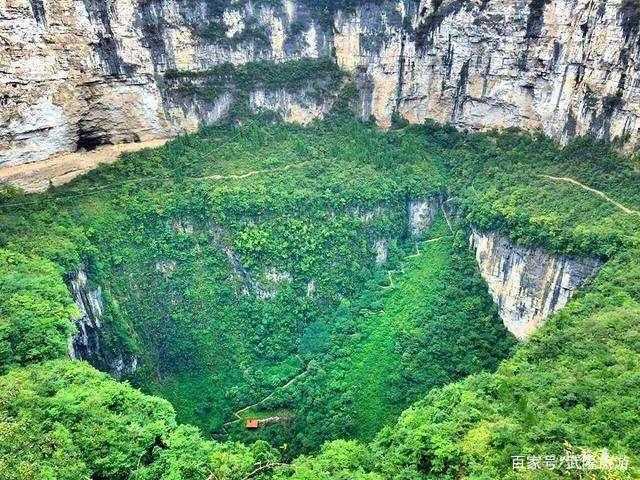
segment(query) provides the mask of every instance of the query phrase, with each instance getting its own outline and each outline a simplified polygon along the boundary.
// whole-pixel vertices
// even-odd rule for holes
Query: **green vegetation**
[[[433,155],[440,157],[451,173],[450,189],[455,202],[463,211],[468,222],[480,228],[498,230],[506,233],[518,243],[526,245],[541,245],[552,251],[574,254],[595,255],[607,258],[622,250],[638,244],[637,230],[638,215],[630,215],[598,196],[571,183],[552,180],[545,176],[572,178],[600,191],[638,211],[640,203],[640,193],[635,185],[638,175],[629,162],[621,160],[606,144],[598,144],[583,138],[576,140],[560,151],[551,141],[540,136],[509,134],[488,137],[477,135],[466,137],[452,131],[428,127],[425,133],[429,136]]]
[[[11,366],[35,363],[63,356],[67,350],[67,340],[74,331],[71,317],[78,313],[67,288],[61,281],[61,269],[51,262],[43,259],[33,259],[18,253],[0,249],[0,373],[4,373]]]
[[[0,439],[0,475],[3,479],[36,478],[60,478],[71,479],[88,478],[90,474],[105,478],[117,478],[134,468],[139,459],[153,444],[156,438],[174,424],[171,407],[166,401],[144,395],[126,385],[112,381],[86,364],[61,360],[13,370],[0,379]]]
[[[507,354],[510,343],[505,337],[491,301],[482,283],[476,276],[472,258],[467,249],[463,231],[451,232],[441,216],[432,227],[423,242],[407,247],[400,257],[393,271],[381,276],[381,286],[375,285],[350,302],[342,302],[332,329],[322,338],[316,340],[316,350],[325,349],[322,365],[329,366],[310,372],[291,393],[297,400],[298,423],[294,429],[307,451],[321,446],[316,441],[339,437],[370,439],[384,425],[393,422],[401,411],[432,388],[462,378],[472,372],[495,369],[497,362]],[[331,405],[331,409],[319,410],[317,405]]]
[[[385,133],[345,117],[334,116],[309,128],[252,121],[241,127],[220,126],[174,140],[161,149],[131,154],[68,185],[33,197],[7,191],[0,205],[0,477],[11,479],[52,478],[75,479],[359,479],[504,478],[523,479],[588,478],[573,470],[513,471],[512,455],[560,455],[569,450],[628,456],[631,471],[592,472],[595,478],[638,478],[640,326],[639,208],[638,172],[606,146],[579,139],[561,150],[547,139],[516,133],[465,135],[437,125],[412,126]],[[609,261],[593,283],[499,366],[512,344],[502,329],[466,245],[468,225],[503,232],[517,242],[564,253],[597,255]],[[104,296],[103,346],[123,348],[139,357],[140,367],[129,380],[147,394],[115,381],[85,364],[62,359],[74,309],[63,276],[83,265]],[[455,216],[450,229],[441,216],[417,245],[408,230],[407,200],[444,195]],[[234,416],[286,419],[255,431],[246,431]],[[375,240],[388,240],[388,264],[375,264]],[[591,191],[559,177],[567,177],[604,194]]]
[[[266,60],[254,61],[239,65],[224,63],[203,71],[188,71],[170,70],[166,72],[165,79],[169,85],[169,92],[214,101],[226,93],[234,95],[237,110],[241,112],[248,111],[248,101],[250,92],[258,88],[268,91],[282,89],[304,91],[313,97],[319,98],[336,94],[345,75],[331,58],[305,58],[303,59],[278,62]]]
[[[140,358],[140,368],[130,380],[150,393],[167,398],[177,409],[179,421],[196,424],[208,433],[224,433],[223,424],[233,418],[231,413],[264,397],[313,364],[321,366],[336,360],[316,340],[324,335],[341,336],[336,329],[335,308],[346,299],[356,299],[366,290],[378,294],[373,278],[384,269],[375,265],[373,243],[376,238],[397,239],[389,255],[403,255],[402,243],[407,241],[406,198],[427,196],[440,190],[442,182],[438,169],[418,157],[413,137],[402,143],[347,119],[309,129],[254,122],[242,128],[240,136],[229,126],[216,127],[196,136],[183,137],[161,150],[129,156],[115,166],[103,168],[69,186],[35,198],[43,204],[14,210],[2,217],[7,249],[62,264],[68,272],[84,263],[92,284],[101,286],[105,302],[103,347],[117,346]],[[291,439],[286,432],[280,441],[300,445],[318,445],[333,432],[320,423],[312,438]],[[72,204],[57,203],[54,198],[74,196],[98,185],[115,185],[107,191],[98,190]],[[302,408],[303,398],[277,399],[281,404],[264,405],[260,408],[296,410]],[[57,282],[64,292],[60,269]],[[363,307],[372,299],[360,299]],[[293,385],[294,398],[300,394]]]
[[[0,378],[0,478],[8,480],[45,479],[76,480],[94,478],[153,480],[180,478],[205,478],[211,474],[221,478],[242,479],[256,468],[274,463],[279,457],[279,453],[263,443],[247,446],[236,444],[219,444],[203,440],[194,427],[176,427],[172,406],[164,400],[144,395],[127,385],[116,382],[84,363],[59,360],[15,370]]]
[[[477,376],[433,393],[404,413],[395,429],[382,431],[377,440],[387,456],[381,471],[413,470],[419,472],[426,464],[433,475],[456,476],[463,470],[479,477],[507,478],[512,454],[561,455],[567,447],[577,454],[585,447],[597,454],[605,447],[617,455],[627,455],[634,467],[633,471],[607,478],[637,478],[638,426],[634,419],[640,414],[637,400],[638,330],[639,309],[637,289],[640,271],[637,267],[638,251],[629,251],[608,264],[591,290],[562,311],[528,344],[520,349],[515,357],[502,365],[496,374]],[[565,478],[559,472],[544,478]],[[422,458],[423,466],[409,459]]]
[[[495,368],[498,360],[505,356],[507,342],[501,337],[492,303],[483,290],[484,285],[475,278],[471,258],[464,250],[464,239],[454,239],[443,218],[432,228],[425,243],[409,258],[403,272],[398,272],[396,282],[382,297],[382,309],[378,314],[366,315],[362,322],[367,338],[343,368],[346,385],[358,386],[354,391],[354,403],[357,407],[355,423],[358,437],[371,438],[382,426],[395,418],[414,399],[437,385],[443,385],[476,371]]]

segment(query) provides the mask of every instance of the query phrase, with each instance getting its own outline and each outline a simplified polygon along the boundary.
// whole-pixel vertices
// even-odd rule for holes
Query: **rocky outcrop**
[[[77,333],[74,337],[69,339],[69,354],[71,358],[78,359],[87,359],[96,353],[99,349],[98,333],[102,326],[100,321],[103,311],[103,305],[102,296],[100,288],[94,289],[89,289],[87,285],[87,277],[83,267],[69,276],[68,282],[74,300],[80,312],[79,316],[75,321],[77,328]]]
[[[479,270],[486,282],[491,295],[498,306],[500,316],[508,330],[520,339],[526,339],[548,316],[564,307],[575,291],[597,272],[603,262],[594,258],[581,258],[551,254],[540,248],[526,248],[515,245],[506,238],[494,233],[484,233],[473,231],[470,238],[471,245],[475,250]]]
[[[582,133],[622,143],[630,150],[639,143],[640,86],[640,4],[630,0],[406,0],[379,2],[360,0],[349,10],[327,12],[308,0],[261,1],[135,0],[6,0],[0,7],[0,166],[37,161],[62,152],[92,149],[99,145],[143,141],[175,135],[225,117],[240,93],[232,88],[206,89],[204,95],[193,95],[193,86],[167,79],[168,71],[202,72],[228,62],[237,65],[264,59],[279,62],[295,59],[331,57],[357,80],[360,114],[387,127],[395,115],[417,123],[432,119],[470,130],[510,127],[540,130],[562,142]],[[331,102],[328,95],[313,96],[304,85],[279,87],[256,86],[241,94],[248,97],[250,109],[272,109],[295,121],[307,121],[326,112]]]
[[[0,6],[0,166],[37,161],[62,152],[92,149],[100,145],[146,141],[196,129],[203,123],[215,121],[227,114],[233,94],[223,91],[213,99],[177,93],[170,89],[165,74],[170,71],[201,71],[226,62],[241,64],[260,59],[283,60],[328,55],[329,43],[304,6],[285,1],[282,6],[273,6],[264,2],[210,2],[206,0],[60,0],[43,2],[39,0],[6,0]],[[281,110],[291,119],[305,118],[326,110],[320,105],[307,110],[309,103],[303,93],[297,105],[291,101],[298,89],[292,88],[289,93],[257,91],[252,94],[252,106]],[[290,23],[299,24],[294,35],[290,32]]]
[[[372,114],[382,125],[389,125],[394,112],[412,122],[432,119],[470,130],[517,127],[527,130],[539,130],[563,142],[577,135],[589,134],[599,138],[618,141],[631,149],[639,142],[640,88],[640,73],[637,67],[640,57],[640,3],[629,0],[438,0],[422,0],[416,10],[411,9],[411,2],[399,2],[393,14],[381,7],[362,7],[353,15],[341,15],[336,21],[336,53],[340,64],[357,74],[362,92],[362,115]]]
[[[316,119],[321,118],[330,110],[331,103],[310,93],[304,89],[293,93],[283,89],[271,91],[266,91],[263,89],[257,89],[251,92],[249,102],[250,108],[254,111],[278,112],[282,117],[286,121],[305,125]]]
[[[442,205],[442,200],[440,195],[421,198],[407,198],[404,212],[408,237],[415,241],[419,241],[424,234],[428,231],[439,212]],[[387,238],[374,238],[372,247],[375,254],[375,265],[380,266],[387,264],[389,257],[389,249],[393,239]],[[372,210],[353,209],[352,211],[364,224],[369,223],[383,215],[387,211],[385,207],[380,206]]]
[[[386,264],[388,259],[389,251],[389,240],[385,238],[381,239],[378,239],[374,241],[375,260],[375,264],[379,266]]]
[[[73,298],[81,314],[75,320],[77,331],[76,335],[69,339],[69,356],[74,359],[86,360],[101,370],[106,371],[119,378],[134,372],[137,367],[137,358],[133,355],[119,350],[113,351],[104,347],[102,338],[104,334],[104,327],[102,320],[104,313],[104,304],[101,287],[92,288],[89,284],[85,268],[82,267],[68,275],[67,282]]]
[[[412,237],[420,237],[430,227],[439,211],[441,202],[439,197],[435,196],[422,199],[409,199],[407,203],[407,209],[409,230]]]
[[[239,286],[239,293],[243,295],[253,295],[262,300],[274,299],[282,285],[289,283],[293,280],[291,273],[273,268],[268,268],[263,272],[253,272],[243,265],[241,258],[235,250],[230,246],[230,242],[223,228],[215,224],[210,224],[209,229],[212,243],[227,257],[230,269],[237,281]],[[189,222],[184,221],[182,222],[188,224]]]

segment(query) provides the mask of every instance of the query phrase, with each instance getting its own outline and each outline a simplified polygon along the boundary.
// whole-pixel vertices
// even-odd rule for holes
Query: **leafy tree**
[[[75,328],[71,319],[78,313],[67,289],[63,282],[61,269],[50,261],[35,257],[31,258],[21,254],[0,248],[0,374],[15,365],[25,365],[62,357],[66,354],[69,337]]]
[[[268,473],[279,464],[279,452],[264,442],[257,442],[249,446],[238,443],[219,444],[215,442],[203,440],[198,430],[189,426],[180,426],[169,434],[164,445],[155,449],[149,465],[141,467],[133,473],[132,480],[199,480],[203,479],[220,480],[243,480],[249,478],[260,478],[262,473]]]
[[[368,447],[353,441],[338,440],[325,444],[320,453],[314,457],[302,456],[294,461],[291,465],[278,470],[274,476],[274,480],[283,480],[287,479],[296,480],[383,480],[382,476],[367,471],[372,464],[372,455]]]
[[[633,469],[593,473],[594,477],[637,478],[638,393],[639,241],[637,216],[627,210],[639,210],[638,171],[604,145],[578,139],[563,149],[538,136],[511,132],[468,135],[432,123],[384,133],[337,114],[308,128],[252,121],[237,130],[226,124],[179,138],[160,149],[132,154],[66,186],[31,198],[38,203],[4,210],[0,218],[0,416],[0,477],[11,479],[240,479],[265,477],[312,479],[561,478],[579,475],[571,471],[513,472],[511,455],[609,452],[630,458]],[[560,254],[597,256],[608,262],[597,279],[492,373],[510,346],[475,270],[463,233],[468,226],[501,232],[522,245],[540,246]],[[227,434],[243,443],[222,444],[203,439],[194,427],[178,427],[170,404],[113,381],[85,364],[55,359],[64,356],[75,312],[62,275],[84,261],[105,293],[104,346],[130,339],[140,344],[140,368],[131,380],[149,392],[171,400],[180,420],[200,425],[207,433]],[[456,234],[440,219],[430,233],[443,237],[424,246],[415,261],[402,261],[415,252],[406,217],[406,200],[446,194]],[[247,415],[283,415],[290,423],[248,432],[238,423],[222,428],[239,408],[266,399]],[[374,240],[389,239],[388,265],[375,265]],[[388,424],[369,444],[337,440],[313,454],[327,438],[371,437],[382,424]],[[567,176],[615,200],[560,179]],[[256,438],[282,446],[284,459],[273,449]],[[395,416],[414,399],[420,399],[393,424]],[[395,289],[387,289],[390,270],[405,271],[392,273]],[[280,466],[302,451],[308,454]]]
[[[0,477],[9,480],[43,479],[126,478],[149,454],[175,424],[173,408],[164,400],[144,395],[125,384],[118,383],[85,363],[66,360],[55,360],[15,370],[0,378]]]

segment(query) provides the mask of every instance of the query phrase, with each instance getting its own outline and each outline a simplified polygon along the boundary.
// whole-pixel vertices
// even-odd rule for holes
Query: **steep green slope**
[[[414,254],[416,257],[408,259],[409,265],[402,267],[406,274],[389,274],[389,285],[383,286],[388,292],[384,292],[381,301],[381,309],[377,312],[364,312],[363,318],[358,321],[362,324],[366,339],[349,358],[348,365],[343,368],[346,374],[345,383],[358,386],[354,391],[354,403],[357,407],[355,422],[357,431],[362,435],[372,435],[378,431],[382,423],[393,415],[386,401],[393,374],[400,375],[402,358],[399,351],[395,349],[398,336],[418,329],[416,314],[420,314],[425,304],[432,306],[441,292],[437,287],[437,283],[445,277],[448,263],[452,261],[452,242],[450,238],[443,238],[449,233],[444,220],[440,219],[439,224],[433,227],[426,239],[433,242],[422,246],[422,252]]]
[[[638,364],[640,323],[640,291],[639,262],[640,228],[638,174],[629,162],[615,155],[605,146],[579,139],[561,151],[545,139],[516,134],[464,136],[449,129],[426,127],[425,147],[452,173],[449,182],[450,195],[467,221],[482,228],[501,231],[523,244],[542,245],[554,251],[599,254],[610,260],[587,290],[554,316],[494,374],[479,375],[434,391],[403,413],[397,423],[382,430],[373,442],[365,447],[367,455],[341,456],[331,444],[316,458],[303,457],[275,477],[300,479],[352,477],[426,479],[454,478],[529,479],[584,478],[631,479],[640,476],[637,423],[640,389]],[[543,175],[572,178],[605,196],[568,181],[552,181]],[[513,470],[513,457],[524,463],[524,468]]]
[[[47,362],[21,369],[15,369],[0,379],[0,478],[8,480],[30,478],[52,478],[74,480],[85,478],[117,478],[135,465],[161,436],[175,426],[173,411],[169,403],[158,398],[146,396],[124,384],[115,382],[84,363],[60,360]]]
[[[610,471],[596,471],[600,478],[637,478],[639,430],[637,420],[640,410],[637,400],[640,322],[638,251],[632,251],[621,255],[607,265],[592,288],[553,318],[530,343],[520,349],[514,358],[504,363],[494,375],[477,376],[433,393],[403,414],[396,428],[383,431],[376,441],[380,453],[379,468],[387,476],[402,471],[446,477],[464,474],[494,478],[563,478],[572,474],[578,477],[577,467],[572,473],[569,460],[560,467],[560,459],[568,454],[591,456],[599,463],[605,448],[613,456],[628,459],[632,471],[624,471],[617,458]],[[511,471],[513,456],[543,457],[554,456],[558,461],[555,471],[521,473]]]
[[[455,224],[452,232],[441,214],[421,241],[406,247],[389,271],[379,275],[361,295],[342,302],[333,316],[324,321],[312,323],[302,336],[301,357],[308,367],[284,388],[277,388],[271,397],[243,414],[248,417],[293,416],[291,424],[285,425],[294,439],[294,446],[301,445],[304,450],[315,450],[326,440],[339,437],[369,439],[384,425],[393,422],[404,408],[433,388],[482,370],[493,370],[514,341],[506,337],[495,308],[475,270],[473,256],[468,248],[464,230]],[[257,433],[243,435],[246,440],[278,438],[279,427],[268,427]]]
[[[45,195],[7,198],[2,203],[0,246],[16,266],[1,270],[7,296],[0,298],[0,346],[5,374],[0,402],[0,469],[10,478],[82,478],[195,479],[288,478],[308,479],[381,478],[579,478],[582,473],[565,469],[513,472],[511,455],[565,455],[565,449],[629,457],[634,471],[594,471],[595,478],[635,478],[638,474],[638,334],[639,292],[638,263],[640,194],[635,170],[604,146],[578,141],[561,150],[545,139],[516,134],[464,135],[432,125],[385,133],[343,118],[308,128],[251,123],[238,131],[224,126],[177,140],[163,149],[140,153]],[[405,274],[392,274],[396,289],[380,293],[388,281],[387,269],[398,269],[414,247],[407,233],[406,200],[445,193],[459,214],[461,230],[468,224],[500,232],[525,245],[542,245],[552,251],[598,255],[610,261],[592,285],[546,325],[494,374],[484,373],[427,393],[431,388],[495,366],[507,348],[462,236],[421,246],[421,255],[405,261]],[[342,440],[326,445],[317,456],[297,458],[291,466],[281,465],[280,455],[262,442],[251,447],[205,441],[190,427],[178,427],[168,405],[101,376],[87,366],[67,361],[19,366],[63,356],[71,310],[61,274],[86,264],[91,282],[103,287],[106,305],[104,348],[124,348],[139,356],[142,365],[131,381],[176,403],[179,420],[196,422],[205,430],[251,438],[222,424],[234,419],[233,412],[274,393],[254,414],[297,413],[293,424],[259,431],[277,445],[314,449],[325,438],[368,436],[416,398],[426,397],[365,445]],[[17,337],[41,334],[39,325],[45,326],[47,347],[22,354]],[[375,266],[374,239],[393,239],[388,267]],[[258,288],[235,270],[226,248],[270,296],[258,299]],[[15,291],[31,292],[29,315],[21,315]],[[89,412],[88,418],[105,419],[94,436],[78,421]],[[130,436],[136,439],[130,451],[123,447]],[[106,401],[115,390],[119,401]]]
[[[468,249],[463,232],[457,224],[452,232],[441,214],[423,240],[405,251],[395,268],[382,278],[380,284],[352,301],[341,322],[352,326],[349,330],[342,329],[333,333],[331,354],[336,357],[323,362],[329,367],[321,373],[309,375],[299,386],[303,415],[296,430],[300,432],[313,431],[322,439],[322,429],[339,419],[340,430],[336,429],[334,436],[369,439],[384,425],[394,421],[404,408],[435,386],[442,385],[481,370],[493,370],[499,359],[505,356],[511,342],[500,333],[502,329],[494,307],[474,269],[473,258]],[[319,411],[317,404],[333,405],[326,411]]]
[[[61,269],[51,262],[38,258],[31,258],[18,253],[0,249],[0,294],[2,308],[0,312],[0,373],[4,373],[10,368],[62,357],[66,354],[68,346],[66,338],[74,332],[72,317],[78,314],[67,288],[61,281]]]
[[[369,321],[358,309],[371,309],[383,291],[376,285],[376,278],[386,278],[386,266],[376,264],[375,240],[384,239],[389,243],[389,268],[396,268],[415,244],[409,233],[407,201],[440,194],[445,180],[441,170],[424,156],[416,136],[394,137],[348,119],[337,118],[308,129],[253,121],[241,128],[217,127],[197,135],[181,138],[161,149],[128,156],[114,166],[103,168],[69,185],[39,196],[9,199],[3,217],[3,248],[35,258],[40,256],[60,266],[57,288],[61,288],[62,272],[72,272],[83,266],[92,287],[99,287],[104,301],[102,351],[90,360],[107,371],[121,350],[138,357],[138,369],[127,378],[146,392],[168,399],[175,406],[179,421],[197,425],[207,433],[251,440],[233,413],[274,393],[273,398],[245,414],[264,415],[269,411],[285,411],[294,423],[259,431],[259,436],[277,444],[290,444],[288,452],[319,447],[323,441],[345,435],[371,436],[422,392],[472,371],[494,368],[507,351],[506,334],[481,287],[469,293],[469,301],[476,297],[478,320],[469,331],[465,349],[440,358],[432,357],[433,372],[420,374],[416,365],[399,364],[392,377],[377,379],[380,394],[412,388],[402,399],[378,398],[380,412],[362,413],[370,408],[353,397],[353,375],[336,383],[334,372],[324,383],[321,372],[350,370],[351,362],[360,362],[360,375],[372,359],[380,363],[397,356],[396,348],[421,350],[425,345],[411,344],[408,319],[404,325],[387,316],[383,321],[392,330],[386,355],[379,356],[370,340]],[[420,265],[408,267],[417,271],[384,302],[391,312],[403,310],[404,289],[418,298]],[[348,314],[359,339],[346,341],[340,309],[353,301]],[[449,273],[435,266],[421,268],[432,280]],[[453,249],[432,254],[434,259],[447,263]],[[330,336],[331,346],[316,345],[315,334]],[[299,382],[280,392],[280,387],[310,369]],[[335,415],[349,419],[339,427],[327,419]],[[56,333],[54,340],[65,345],[68,330]],[[318,410],[317,404],[324,405],[315,421],[305,421]],[[445,363],[457,365],[455,374]],[[52,358],[65,355],[60,348]]]
[[[441,217],[418,250],[406,259],[401,271],[397,271],[389,278],[390,282],[382,293],[381,307],[378,312],[366,312],[357,322],[362,325],[364,340],[347,359],[346,364],[338,366],[345,375],[344,382],[353,390],[354,418],[355,429],[359,437],[371,437],[386,423],[393,419],[418,393],[424,393],[433,385],[448,383],[458,375],[463,376],[467,365],[464,353],[454,349],[463,347],[464,335],[472,336],[486,334],[489,338],[492,327],[492,321],[482,324],[475,319],[455,317],[455,313],[464,309],[464,304],[483,297],[462,294],[456,298],[449,297],[455,281],[465,281],[460,277],[452,278],[456,268],[451,264],[461,259],[455,253],[453,234]],[[483,308],[474,309],[474,314],[479,315],[490,309],[490,303]],[[456,329],[458,320],[469,330],[464,333]],[[505,349],[496,343],[495,350],[498,355]],[[482,364],[484,359],[474,358]],[[447,361],[449,355],[455,362]],[[459,371],[454,374],[451,367]]]
[[[117,382],[84,363],[58,359],[14,370],[0,378],[0,478],[5,480],[46,479],[64,480],[133,478],[140,480],[179,478],[205,479],[214,472],[217,478],[242,479],[258,468],[279,463],[279,452],[262,442],[249,445],[216,443],[204,440],[196,428],[176,425],[174,412],[170,404],[162,399],[145,395],[125,384]]]

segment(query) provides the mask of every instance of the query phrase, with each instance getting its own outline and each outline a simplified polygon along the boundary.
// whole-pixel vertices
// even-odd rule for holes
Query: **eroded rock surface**
[[[134,372],[137,367],[137,358],[132,354],[118,350],[113,350],[105,347],[103,342],[104,328],[102,320],[104,313],[104,301],[100,286],[94,287],[90,286],[85,268],[81,266],[78,270],[68,275],[67,282],[73,298],[81,314],[75,320],[78,331],[75,336],[69,339],[69,356],[74,359],[87,360],[95,366],[119,378]]]
[[[515,245],[506,238],[495,233],[485,233],[473,231],[470,240],[471,245],[475,250],[479,269],[488,286],[489,292],[498,306],[500,315],[507,329],[519,339],[525,339],[553,313],[564,307],[575,292],[580,287],[598,271],[602,264],[600,260],[593,258],[582,258],[551,254],[540,248],[527,248]]]
[[[197,98],[184,92],[184,85],[172,85],[166,74],[171,71],[201,72],[226,62],[238,65],[263,59],[279,62],[293,59],[331,57],[357,81],[359,110],[363,118],[374,117],[380,125],[389,126],[395,114],[417,124],[429,118],[472,130],[511,127],[542,131],[561,141],[585,134],[616,141],[630,150],[639,143],[640,87],[640,25],[640,4],[627,0],[403,0],[383,2],[361,2],[354,9],[325,13],[306,0],[209,2],[205,0],[81,0],[7,0],[0,5],[0,167],[42,160],[62,152],[92,149],[99,145],[146,141],[190,131],[227,115],[237,93],[230,89]],[[327,112],[332,100],[298,88],[256,89],[249,92],[250,108],[275,110],[291,121],[306,122]]]
[[[409,229],[412,236],[415,237],[419,237],[426,232],[433,222],[440,208],[440,199],[434,196],[422,199],[412,199],[408,200],[407,209]]]

